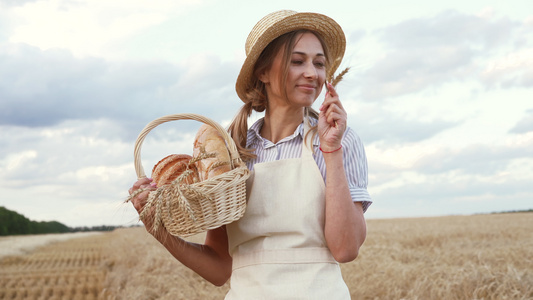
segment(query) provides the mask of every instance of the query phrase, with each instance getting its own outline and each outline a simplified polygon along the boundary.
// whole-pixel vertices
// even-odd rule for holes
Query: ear
[[[270,79],[268,70],[264,70],[257,76],[259,80],[265,84],[266,84],[270,83]]]

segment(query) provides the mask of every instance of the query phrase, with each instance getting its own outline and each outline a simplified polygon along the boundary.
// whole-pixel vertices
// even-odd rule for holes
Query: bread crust
[[[190,184],[194,183],[199,181],[198,172],[195,165],[193,164],[189,166],[189,162],[191,161],[192,157],[186,154],[172,154],[167,156],[161,160],[153,167],[152,174],[152,178],[158,187],[170,184],[188,168],[193,172],[184,179],[183,183]]]
[[[213,127],[204,123],[200,128],[197,133],[194,144],[193,155],[196,158],[203,155],[206,156],[212,156],[199,160],[195,163],[197,168],[200,181],[208,179],[222,174],[231,170],[231,165],[230,156],[224,139],[220,133]]]

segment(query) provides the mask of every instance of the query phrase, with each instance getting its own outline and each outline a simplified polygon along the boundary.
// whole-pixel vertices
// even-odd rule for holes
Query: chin
[[[312,106],[314,102],[315,102],[319,95],[315,93],[293,93],[295,94],[290,94],[288,95],[289,99],[289,102],[299,107],[307,107]]]
[[[305,106],[308,107],[312,106],[316,100],[317,99],[316,97],[308,101],[307,100]]]
[[[316,100],[317,98],[318,97],[310,96],[308,97],[303,97],[294,101],[293,102],[293,103],[297,103],[304,107],[312,106]]]

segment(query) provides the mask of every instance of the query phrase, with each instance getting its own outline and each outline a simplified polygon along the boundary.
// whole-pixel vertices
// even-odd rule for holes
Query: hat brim
[[[295,13],[270,23],[266,22],[260,25],[269,27],[263,30],[257,29],[261,34],[251,48],[242,66],[236,82],[236,91],[239,97],[243,102],[247,103],[247,93],[252,87],[252,83],[254,68],[257,60],[268,44],[278,37],[286,33],[297,30],[306,29],[317,33],[323,38],[329,50],[332,64],[328,68],[328,76],[333,74],[339,66],[344,55],[346,44],[345,36],[343,31],[339,24],[332,19],[322,14],[305,12],[301,13]],[[254,29],[261,24],[258,23]]]

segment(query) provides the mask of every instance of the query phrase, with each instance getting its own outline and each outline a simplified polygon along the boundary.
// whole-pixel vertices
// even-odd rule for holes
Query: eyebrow
[[[307,56],[308,54],[304,52],[295,51],[291,53],[293,54],[297,54]],[[325,56],[325,54],[321,53],[317,53],[316,56]]]

